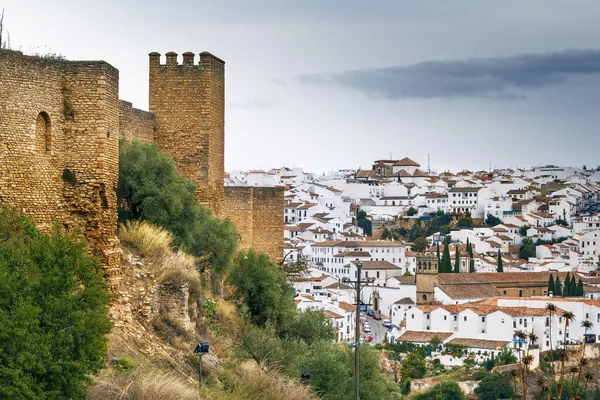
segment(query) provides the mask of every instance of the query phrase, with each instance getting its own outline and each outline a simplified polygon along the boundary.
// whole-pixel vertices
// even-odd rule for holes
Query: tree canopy
[[[56,225],[50,235],[40,234],[32,220],[0,206],[0,398],[21,399],[83,399],[92,374],[103,368],[107,346],[106,334],[110,332],[111,325],[107,315],[110,297],[104,287],[102,269],[97,259],[87,255],[85,244],[73,235],[67,235]]]
[[[526,260],[530,258],[531,257],[535,257],[536,253],[536,247],[533,241],[529,238],[523,238],[519,251],[519,257]]]
[[[464,400],[465,397],[463,392],[457,382],[453,381],[447,381],[435,384],[432,388],[424,392],[413,395],[411,399],[418,400]]]
[[[509,399],[515,398],[515,394],[513,389],[506,377],[499,373],[495,372],[486,375],[479,383],[479,385],[475,392],[478,396],[480,400],[486,400]]]
[[[232,223],[227,219],[221,220],[213,217],[209,211],[197,203],[194,196],[195,188],[192,183],[177,173],[173,160],[168,157],[154,144],[150,145],[133,142],[120,141],[119,180],[117,189],[119,221],[132,219],[145,220],[169,230],[175,235],[176,243],[189,253],[206,259],[213,275],[220,279],[231,266],[239,241],[239,236]]]
[[[251,320],[260,327],[271,322],[281,332],[288,330],[294,322],[296,314],[296,307],[292,299],[293,289],[288,283],[284,272],[279,266],[272,262],[266,254],[257,252],[253,250],[239,252],[235,259],[234,265],[229,274],[228,280],[234,287],[235,294],[240,298],[249,311]]]
[[[486,225],[489,227],[493,227],[502,223],[502,221],[498,217],[491,215],[493,214],[488,214],[486,219],[485,220]]]
[[[417,252],[422,252],[426,250],[429,246],[429,242],[425,237],[421,236],[421,237],[416,238],[412,245],[411,250]]]

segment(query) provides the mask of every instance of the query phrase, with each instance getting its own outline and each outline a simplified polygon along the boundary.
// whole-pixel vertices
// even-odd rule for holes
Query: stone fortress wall
[[[284,226],[282,216],[284,201],[284,193],[282,188],[270,187],[259,187],[227,186],[225,189],[224,216],[229,217],[236,227],[241,237],[241,248],[260,250],[270,255],[273,260],[280,260],[283,256],[284,247],[283,238],[283,232]]]
[[[117,221],[115,192],[118,176],[119,107],[118,96],[118,71],[106,62],[98,61],[77,62],[26,56],[17,51],[0,50],[0,200],[33,217],[43,232],[48,232],[57,220],[69,229],[80,228],[95,255],[99,256],[109,275],[118,275],[120,256],[118,241],[115,234]]]
[[[7,203],[32,216],[46,233],[54,222],[59,221],[69,228],[82,227],[84,235],[111,275],[118,276],[119,248],[115,233],[117,220],[115,190],[118,177],[118,137],[156,144],[175,160],[178,171],[197,185],[197,201],[207,205],[218,217],[230,217],[241,235],[242,249],[253,248],[266,253],[278,261],[283,255],[283,190],[276,188],[239,187],[224,189],[224,62],[209,53],[201,53],[199,64],[194,66],[194,53],[183,53],[183,64],[178,64],[176,53],[167,53],[166,65],[160,64],[160,53],[150,53],[150,112],[134,109],[131,103],[118,100],[118,70],[103,61],[65,61],[26,56],[19,52],[1,50],[0,58],[0,202]]]

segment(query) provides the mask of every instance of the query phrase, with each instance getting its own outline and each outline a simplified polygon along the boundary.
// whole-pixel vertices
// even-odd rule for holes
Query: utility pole
[[[348,278],[343,278],[342,283],[349,283],[353,284],[356,291],[355,328],[355,376],[354,389],[355,393],[354,400],[360,400],[359,394],[360,380],[360,307],[361,289],[368,284],[374,282],[375,278],[374,277],[366,278],[366,280],[361,280],[362,268],[362,262],[356,259],[355,263],[357,267],[357,276],[355,281],[353,281]]]

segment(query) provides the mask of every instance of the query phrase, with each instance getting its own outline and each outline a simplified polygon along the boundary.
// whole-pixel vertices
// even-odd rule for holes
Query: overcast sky
[[[425,167],[430,153],[432,170],[487,169],[491,160],[492,167],[521,167],[542,164],[598,166],[600,162],[600,1],[526,0],[484,1],[480,0],[424,1],[306,0],[124,1],[52,1],[0,0],[13,47],[30,53],[47,47],[72,59],[104,59],[120,70],[120,97],[145,110],[148,106],[148,52],[211,52],[226,61],[226,170],[298,166],[317,172],[341,168],[368,168],[374,159],[410,157]]]

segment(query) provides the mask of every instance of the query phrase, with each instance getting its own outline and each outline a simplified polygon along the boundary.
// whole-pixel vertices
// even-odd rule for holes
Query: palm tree
[[[582,397],[585,399],[586,394],[589,381],[593,380],[594,379],[594,375],[591,372],[587,371],[586,372],[584,378],[585,378],[585,382],[584,389]]]
[[[539,389],[539,399],[537,400],[542,400],[543,396],[544,393],[548,390],[548,386],[546,385],[545,380],[541,377],[537,379],[536,383]]]
[[[573,388],[575,373],[577,373],[579,370],[580,369],[576,366],[574,365],[570,367],[570,371],[572,375],[571,379],[571,383],[570,387],[572,391],[573,389]],[[572,393],[571,394],[572,396]]]
[[[522,396],[523,400],[526,400],[525,367],[523,362],[522,351],[522,343],[526,340],[528,336],[527,332],[521,331],[523,330],[519,330],[515,332],[515,337],[519,339],[519,366],[520,370],[521,382]]]
[[[562,397],[562,393],[564,386],[564,372],[565,363],[567,360],[567,330],[569,326],[570,321],[574,321],[575,317],[573,313],[569,311],[565,311],[562,316],[564,320],[563,345],[563,351],[561,357],[561,373],[559,383],[558,398],[561,399]]]
[[[551,364],[552,376],[553,382],[555,382],[554,359],[553,349],[552,334],[552,319],[554,314],[556,313],[557,309],[556,305],[552,303],[547,303],[546,308],[546,309],[549,313],[549,335]]]
[[[522,361],[524,374],[522,383],[523,385],[523,399],[526,400],[527,398],[527,378],[528,372],[530,367],[533,362],[534,358],[532,355],[527,354],[527,355],[523,357]]]
[[[516,379],[516,378],[518,375],[517,371],[513,369],[511,371],[510,369],[509,375],[511,378],[513,382],[513,386],[515,394],[516,396],[518,392],[517,390]]]
[[[585,357],[586,337],[588,330],[592,328],[593,327],[593,323],[591,321],[587,320],[583,321],[582,320],[581,327],[584,328],[583,347],[582,354],[582,358],[586,358]]]
[[[579,371],[577,379],[577,385],[576,394],[578,393],[579,389],[579,385],[582,373],[584,369],[588,364],[588,360],[583,357],[578,361]]]

